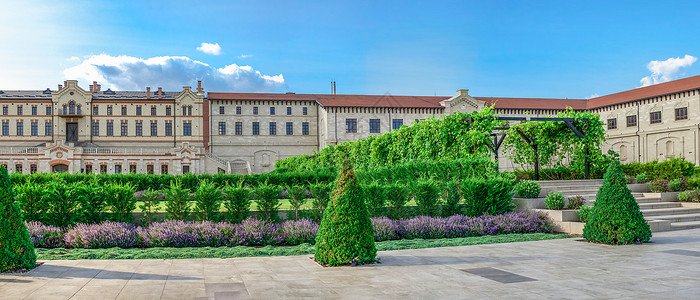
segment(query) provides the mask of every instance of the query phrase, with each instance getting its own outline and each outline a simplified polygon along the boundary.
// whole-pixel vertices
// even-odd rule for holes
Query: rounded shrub
[[[560,210],[564,208],[565,206],[566,201],[562,193],[560,192],[550,192],[545,198],[545,204],[547,208],[547,209],[556,210]]]
[[[332,198],[324,213],[317,235],[314,258],[320,263],[326,265],[341,265],[355,262],[360,264],[374,262],[376,257],[375,239],[371,222],[365,204],[364,194],[359,185],[350,162],[345,161],[342,166],[342,170],[337,182],[337,185]]]
[[[586,223],[589,217],[593,210],[593,207],[591,206],[582,206],[578,212],[578,216],[581,222]]]
[[[686,177],[682,176],[681,177],[670,181],[669,184],[669,190],[673,192],[684,191],[688,188],[688,181]]]
[[[691,196],[691,193],[688,191],[684,191],[686,192],[679,193],[677,197],[679,201],[685,202],[690,200]]]
[[[535,181],[531,180],[523,180],[518,182],[515,186],[516,195],[521,198],[537,198],[541,190],[540,184]]]
[[[642,214],[636,201],[626,184],[619,161],[615,160],[609,166],[604,178],[603,184],[598,191],[593,211],[590,215],[583,230],[583,237],[592,242],[594,242],[617,245],[622,244],[628,244],[636,242],[647,242],[651,237],[651,232],[649,226],[644,219]]]
[[[665,179],[658,179],[654,180],[649,183],[649,187],[650,191],[655,193],[668,192],[669,190],[669,181]]]
[[[584,197],[580,195],[576,195],[576,196],[571,197],[568,199],[567,208],[570,209],[578,209],[582,207],[585,203],[585,199]]]
[[[649,182],[649,179],[646,173],[641,173],[637,174],[635,179],[637,183],[641,184]]]
[[[0,272],[22,269],[32,269],[36,264],[36,256],[26,224],[23,220],[19,205],[15,201],[15,194],[10,182],[10,179],[5,166],[0,166]]]
[[[512,211],[515,206],[512,197],[512,193],[513,187],[512,182],[497,177],[486,179],[474,178],[465,180],[462,184],[461,188],[464,198],[464,203],[465,215],[473,217],[485,214],[496,215]]]

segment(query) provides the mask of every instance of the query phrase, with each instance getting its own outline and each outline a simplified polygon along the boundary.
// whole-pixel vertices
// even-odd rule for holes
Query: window
[[[107,105],[107,115],[113,115],[113,108],[110,104],[108,107]]]
[[[275,107],[270,107],[270,115],[275,115]]]
[[[403,119],[393,119],[392,122],[392,129],[399,129],[403,124]]]
[[[17,136],[22,136],[23,134],[23,124],[22,122],[18,122],[17,125],[17,131],[16,129]]]
[[[85,165],[85,173],[89,174],[93,172],[92,165],[88,164],[89,165]]]
[[[241,115],[242,111],[241,107],[239,106],[237,107],[236,108],[236,113],[237,115]]]
[[[253,113],[254,115],[258,115],[258,107],[253,107]]]
[[[218,126],[219,135],[225,135],[226,133],[226,123],[224,122],[220,122],[219,121]]]
[[[192,113],[192,106],[188,106],[188,115],[190,115],[191,117]]]
[[[154,166],[152,165],[147,165],[147,174],[154,174]]]
[[[170,122],[166,122],[165,127],[165,135],[168,136],[172,136],[172,123]]]
[[[370,129],[370,133],[379,133],[380,131],[380,119],[370,119],[369,121]]]
[[[115,170],[115,174],[121,174],[122,172],[122,165],[117,164],[113,167],[116,167],[114,168]]]
[[[163,164],[162,166],[161,164],[161,174],[168,174],[168,166],[167,164]]]
[[[171,106],[166,106],[166,116],[170,116],[172,113],[172,111]]]
[[[143,135],[142,128],[142,122],[137,122],[135,125],[135,132],[136,136],[141,136]]]
[[[187,108],[188,107],[184,106],[182,108],[182,115],[187,115]]]
[[[113,136],[113,121],[109,120],[111,121],[107,121],[106,135],[109,136]]]
[[[183,164],[182,169],[183,174],[187,174],[190,173],[190,166],[188,165],[184,165]]]
[[[22,106],[18,106],[17,109],[17,115],[23,115],[23,108]]]
[[[287,122],[286,125],[286,135],[293,135],[293,122]]]
[[[252,125],[252,134],[255,135],[259,135],[259,122],[253,122]]]
[[[135,173],[137,172],[137,168],[136,165],[132,164],[129,167],[129,173]]]
[[[102,174],[106,174],[107,172],[107,165],[103,165],[105,164],[101,165],[100,166],[100,173]]]
[[[654,124],[661,123],[661,111],[657,111],[655,112],[651,112],[650,115],[650,124]]]
[[[308,108],[307,107],[303,107],[303,115],[307,115],[308,113]]]
[[[127,121],[122,121],[121,124],[121,136],[127,136],[128,134],[128,125]]]
[[[183,126],[183,135],[186,136],[191,136],[191,123],[184,123]]]
[[[635,115],[631,115],[633,116],[627,116],[626,119],[627,127],[630,127],[637,126],[637,116]]]
[[[269,125],[269,135],[276,135],[276,122],[270,122]]]
[[[236,122],[235,125],[235,134],[238,135],[242,135],[242,122]]]
[[[68,113],[72,115],[75,114],[75,107],[76,109],[75,103],[74,101],[70,101],[68,106],[69,111]]]
[[[356,133],[357,131],[357,119],[346,119],[346,132],[349,133]]]
[[[607,120],[607,129],[609,130],[618,128],[617,127],[617,120],[616,118],[612,118]]]
[[[2,124],[2,135],[4,136],[8,136],[9,134],[9,122],[5,121],[3,121]]]
[[[38,122],[36,121],[32,121],[30,131],[31,129],[31,135],[34,136],[38,136]]]
[[[37,173],[38,166],[35,164],[31,164],[30,167],[30,173],[32,174]]]
[[[46,115],[51,115],[52,113],[52,107],[48,106],[46,108]]]
[[[682,107],[684,108],[676,108],[675,111],[675,120],[684,120],[688,119],[687,110],[689,108],[685,107]]]
[[[32,106],[31,112],[32,110],[32,115],[37,115],[37,108],[36,106]]]
[[[291,107],[287,107],[286,110],[287,115],[292,115],[292,109]]]
[[[221,115],[225,114],[225,110],[224,106],[220,106],[219,109],[219,114]]]
[[[23,169],[23,168],[22,164],[16,164],[15,167],[15,172],[22,173]]]
[[[307,122],[302,122],[302,135],[309,135],[309,123]]]
[[[154,104],[152,107],[151,105],[151,114],[152,116],[156,116],[157,114],[157,108]]]
[[[121,108],[121,115],[123,116],[127,115],[127,106],[123,105]]]
[[[141,116],[142,114],[142,106],[137,106],[136,109],[136,114],[137,116]]]
[[[7,106],[3,106],[3,115],[9,115],[9,107]]]
[[[99,115],[99,110],[98,106],[93,106],[93,110],[92,114],[95,115]]]
[[[47,121],[45,124],[45,135],[48,136],[52,135],[52,123],[51,121]]]
[[[157,121],[151,121],[150,128],[150,135],[153,136],[157,136],[158,134],[158,130]]]
[[[92,126],[92,135],[95,136],[99,136],[99,121],[93,121]]]

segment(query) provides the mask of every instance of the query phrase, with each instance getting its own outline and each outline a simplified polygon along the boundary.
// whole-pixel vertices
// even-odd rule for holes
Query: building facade
[[[501,116],[552,116],[569,108],[597,113],[607,125],[607,140],[603,150],[611,149],[619,153],[621,162],[644,162],[681,156],[697,165],[700,160],[700,76],[683,79],[589,99],[557,99],[474,97],[466,90],[460,90],[452,97],[270,93],[204,93],[200,82],[196,91],[186,86],[179,92],[165,92],[161,89],[141,91],[121,91],[103,90],[96,81],[87,91],[79,87],[77,81],[69,80],[55,90],[18,91],[0,90],[0,103],[2,107],[0,141],[0,164],[6,165],[11,172],[56,172],[181,174],[186,173],[260,173],[274,170],[274,162],[292,156],[310,153],[328,146],[380,134],[430,118],[457,112],[470,112],[492,105]],[[512,169],[518,166],[502,158],[499,162],[501,169]]]

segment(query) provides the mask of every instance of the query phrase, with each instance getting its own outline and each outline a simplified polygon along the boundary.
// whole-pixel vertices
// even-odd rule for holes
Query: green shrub
[[[450,181],[443,184],[442,191],[441,195],[443,200],[444,204],[442,208],[442,216],[446,217],[458,214],[460,213],[459,203],[460,203],[462,199],[461,197],[460,186],[459,182],[455,181]]]
[[[564,208],[566,200],[561,192],[551,192],[545,196],[545,205],[547,209],[556,210],[560,210]]]
[[[615,160],[610,165],[604,177],[603,186],[598,190],[593,212],[589,217],[583,230],[583,237],[590,241],[595,242],[615,245],[632,243],[637,241],[642,242],[647,242],[651,237],[651,232],[649,226],[644,219],[642,214],[636,201],[626,184],[619,162]]]
[[[69,185],[62,181],[55,181],[48,183],[45,187],[46,190],[44,194],[43,202],[48,203],[49,210],[44,221],[48,224],[63,227],[73,224],[76,220],[76,212],[78,208],[77,198],[73,197],[74,184]]]
[[[73,196],[79,205],[78,214],[76,221],[82,223],[99,223],[106,220],[106,215],[104,212],[107,206],[107,200],[113,196],[109,194],[103,186],[98,185],[93,181],[86,184],[76,184],[73,188]]]
[[[132,218],[131,212],[136,208],[136,200],[134,197],[134,188],[131,184],[128,183],[124,184],[111,184],[104,187],[109,196],[107,202],[108,206],[112,213],[111,218],[113,221],[120,222],[130,222]]]
[[[279,198],[283,190],[280,186],[270,185],[262,185],[257,187],[254,191],[257,199],[257,205],[259,212],[259,217],[264,220],[275,222],[279,220],[278,210],[281,205],[278,198]]]
[[[641,184],[649,182],[649,178],[647,177],[646,173],[642,172],[642,173],[637,174],[635,179],[637,183]]]
[[[31,269],[35,267],[36,263],[36,256],[34,248],[31,242],[29,233],[23,219],[19,206],[15,201],[15,194],[5,166],[0,166],[0,272],[4,272],[21,269]]]
[[[522,180],[515,185],[516,195],[521,198],[537,198],[539,195],[541,190],[540,185],[536,181],[530,180]]]
[[[189,189],[183,188],[181,181],[179,179],[171,181],[168,187],[164,192],[165,202],[166,218],[176,220],[186,220],[189,216],[192,197]]]
[[[235,223],[239,223],[249,217],[252,193],[250,189],[241,185],[235,186],[228,185],[224,189],[223,204],[227,212],[226,216],[229,222]]]
[[[333,191],[333,183],[317,183],[310,186],[313,198],[312,203],[313,212],[315,219],[320,221],[322,219],[323,213],[329,202]]]
[[[39,184],[30,181],[19,185],[15,185],[15,189],[17,193],[17,201],[18,201],[24,216],[27,221],[42,221],[45,217],[45,213],[47,213],[49,209],[49,204],[44,199],[45,188],[40,184]]]
[[[161,198],[164,195],[159,191],[157,191],[150,188],[141,192],[137,192],[134,197],[136,200],[141,202],[139,208],[143,214],[142,223],[147,225],[152,223],[156,221],[156,214],[158,211]]]
[[[384,186],[376,182],[367,185],[362,187],[365,194],[366,204],[368,211],[372,217],[380,216],[384,214],[385,205],[387,201],[386,196],[386,192]]]
[[[416,202],[418,211],[419,214],[425,216],[437,216],[439,213],[439,203],[440,189],[434,180],[420,180],[411,185],[411,192]]]
[[[334,194],[325,212],[317,234],[314,257],[320,263],[326,265],[341,265],[355,262],[359,264],[376,262],[376,252],[373,228],[366,208],[362,190],[358,184],[351,165],[346,161],[343,166]]]
[[[495,176],[495,164],[488,156],[471,156],[471,157],[456,159],[422,159],[416,160],[384,166],[368,166],[361,170],[355,171],[359,182],[377,182],[381,184],[388,184],[400,182],[406,184],[415,182],[422,179],[432,179],[436,181],[443,182],[453,180],[461,180],[474,177],[483,178]]]
[[[624,175],[625,179],[627,184],[631,184],[635,183],[636,178],[634,176],[628,175]]]
[[[696,189],[700,188],[700,177],[695,177],[697,178],[690,178],[688,181],[688,188],[692,189]]]
[[[650,182],[649,183],[649,187],[650,191],[655,193],[668,192],[669,190],[669,181],[665,179],[657,179]]]
[[[515,206],[512,197],[512,193],[513,187],[512,182],[501,178],[497,178],[483,179],[474,178],[465,180],[462,184],[461,189],[463,194],[465,203],[465,214],[468,216],[479,216],[485,214],[495,215],[505,213],[513,210]]]
[[[293,219],[295,220],[299,219],[299,209],[306,203],[307,199],[307,190],[305,186],[298,185],[294,185],[287,188],[289,201],[293,211]]]
[[[409,189],[404,185],[396,183],[386,186],[386,192],[387,200],[391,209],[390,218],[395,219],[400,219],[404,218],[406,214],[405,210],[405,206],[409,199]]]
[[[681,193],[680,192],[677,197],[679,201],[684,202],[689,201],[691,197],[691,193],[690,191],[686,191]]]
[[[568,199],[567,208],[570,209],[578,209],[582,207],[585,203],[585,199],[584,197],[580,195],[576,195],[576,196],[571,197]]]
[[[223,198],[222,192],[218,189],[216,185],[207,180],[203,180],[199,185],[195,191],[195,209],[198,220],[218,221],[220,216],[219,211],[220,211]]]
[[[578,212],[578,216],[581,222],[586,223],[593,210],[593,207],[591,206],[582,206]]]
[[[677,196],[679,201],[688,202],[700,202],[700,189],[696,189],[694,190],[686,191],[681,193]]]
[[[684,191],[688,188],[688,181],[686,177],[682,176],[681,177],[674,179],[669,182],[669,190],[673,192]]]
[[[671,180],[683,176],[690,177],[693,175],[695,167],[694,163],[686,161],[684,158],[671,158],[662,162],[654,161],[643,163],[631,163],[622,166],[625,174],[636,175],[641,173],[645,173],[649,180],[664,179]]]

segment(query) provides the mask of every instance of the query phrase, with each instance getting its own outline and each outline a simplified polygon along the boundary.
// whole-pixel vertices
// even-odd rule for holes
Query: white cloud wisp
[[[221,48],[218,43],[215,43],[215,44],[203,42],[200,47],[197,47],[196,50],[200,51],[207,54],[218,55],[222,54]]]
[[[690,55],[686,55],[683,57],[670,58],[663,61],[653,60],[647,64],[647,69],[651,71],[651,75],[645,77],[640,80],[642,86],[646,86],[654,84],[661,83],[673,80],[684,74],[685,69],[689,67],[698,60],[697,58]]]
[[[68,79],[79,79],[87,82],[98,81],[105,88],[109,87],[115,90],[144,90],[146,86],[155,87],[162,87],[167,90],[174,91],[180,90],[184,86],[192,86],[198,80],[202,80],[204,88],[208,91],[263,92],[269,92],[283,86],[285,82],[282,74],[270,76],[262,74],[250,66],[228,65],[223,68],[215,68],[205,63],[182,56],[165,56],[143,59],[124,55],[116,56],[103,54],[92,56],[84,60],[79,65],[63,70],[64,76]]]

